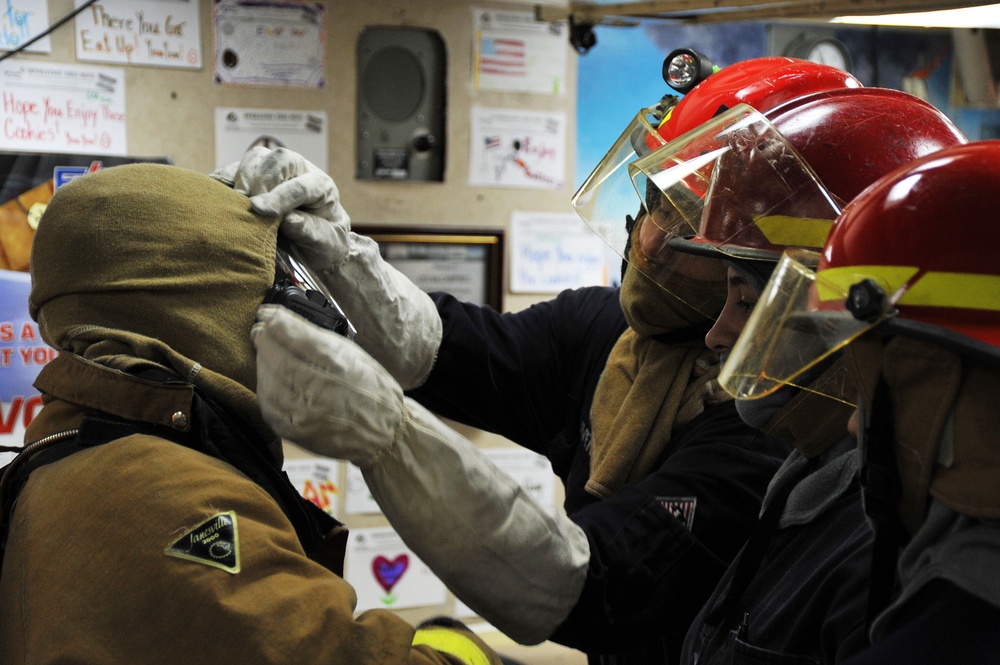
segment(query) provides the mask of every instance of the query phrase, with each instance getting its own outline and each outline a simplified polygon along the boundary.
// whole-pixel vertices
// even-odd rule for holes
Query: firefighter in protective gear
[[[727,305],[706,337],[706,344],[724,356],[730,352],[785,248],[820,248],[842,205],[884,174],[923,155],[964,142],[964,138],[943,114],[919,99],[897,91],[867,88],[808,94],[761,114],[739,106],[636,163],[636,181],[647,178],[679,219],[697,221],[697,235],[668,239],[671,250],[721,258],[729,268]],[[855,391],[842,361],[830,360],[763,400],[736,400],[745,421],[775,436],[790,440],[795,449],[771,482],[757,529],[688,633],[681,662],[723,663],[748,652],[773,658],[807,658],[813,662],[837,662],[864,647],[872,536],[861,507],[854,440],[846,429],[853,406],[840,400]],[[656,226],[639,230],[639,237],[666,234]]]
[[[138,163],[89,173],[58,189],[42,218],[32,247],[30,309],[44,340],[61,353],[36,378],[45,406],[26,431],[26,449],[5,469],[1,487],[4,547],[0,592],[0,648],[4,662],[171,663],[434,663],[456,665],[499,663],[499,658],[473,633],[456,627],[429,626],[417,631],[389,611],[377,610],[354,616],[357,595],[341,575],[347,529],[300,496],[281,471],[281,441],[262,419],[256,394],[257,372],[250,332],[258,306],[274,282],[278,220],[255,213],[246,197],[204,175],[171,166]]]
[[[1000,142],[988,141],[947,148],[892,171],[847,205],[833,227],[814,270],[809,267],[812,257],[791,251],[782,260],[728,362],[736,386],[747,395],[765,394],[778,382],[790,382],[840,349],[858,390],[857,431],[866,509],[876,532],[869,613],[876,617],[871,632],[873,646],[847,662],[994,663],[1000,648],[1000,592],[994,571],[1000,558],[1000,495],[995,488],[999,462],[993,435],[1000,424],[994,398],[1000,382],[1000,270],[993,258],[1000,245],[993,192],[1000,183],[996,166],[1000,153]],[[775,344],[744,343],[744,339],[769,331],[776,334]],[[797,349],[786,348],[792,337],[799,342]]]

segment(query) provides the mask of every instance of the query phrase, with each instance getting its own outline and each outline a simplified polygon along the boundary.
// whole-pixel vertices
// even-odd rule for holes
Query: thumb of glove
[[[235,162],[232,162],[226,165],[219,167],[208,176],[230,187],[234,187],[234,183],[239,166],[239,161]]]
[[[311,213],[298,210],[294,210],[286,214],[281,226],[281,233],[296,245],[306,264],[323,273],[330,273],[346,259],[350,246],[350,219],[341,207],[341,222],[332,223],[328,220]]]
[[[258,321],[250,332],[257,351],[257,395],[263,418],[278,435],[323,456],[349,460],[363,469],[368,468],[379,454],[392,447],[401,428],[405,412],[403,393],[398,383],[370,356],[354,343],[339,335],[315,326],[283,307],[263,304],[258,311]]]

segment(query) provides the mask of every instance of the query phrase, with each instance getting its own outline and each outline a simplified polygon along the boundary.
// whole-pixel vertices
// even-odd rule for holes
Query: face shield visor
[[[621,256],[625,251],[628,241],[628,232],[625,221],[627,216],[635,216],[640,204],[636,197],[628,171],[628,164],[662,146],[666,143],[656,130],[664,111],[662,106],[643,108],[629,124],[572,198],[572,204],[581,218]]]
[[[662,115],[662,108],[649,108],[639,113],[617,140],[601,162],[588,177],[572,199],[573,206],[584,221],[624,262],[633,264],[637,269],[661,288],[702,314],[712,317],[717,313],[717,304],[701,294],[680,292],[671,282],[670,275],[677,274],[705,281],[724,281],[724,270],[710,262],[705,262],[698,258],[671,252],[666,243],[673,234],[669,230],[676,222],[674,210],[658,191],[651,189],[638,197],[632,174],[633,163],[667,144],[653,125]],[[692,228],[685,223],[684,229]]]
[[[661,206],[671,212],[651,216],[663,235],[676,237],[669,247],[695,254],[776,262],[784,249],[791,247],[821,248],[840,208],[812,170],[788,141],[764,115],[746,105],[738,105],[646,156],[636,160],[629,167],[635,191],[659,193]]]
[[[275,257],[275,284],[267,291],[263,303],[281,304],[319,327],[333,331],[353,340],[357,334],[356,330],[321,280],[300,259],[296,246],[279,234]]]
[[[884,276],[874,277],[858,268],[832,268],[816,272],[820,254],[805,250],[788,250],[780,260],[744,328],[725,361],[718,378],[725,390],[739,399],[761,398],[788,384],[851,404],[857,399],[846,373],[823,373],[819,382],[810,379],[816,372],[807,372],[857,338],[894,315],[893,299],[884,296],[895,292]]]

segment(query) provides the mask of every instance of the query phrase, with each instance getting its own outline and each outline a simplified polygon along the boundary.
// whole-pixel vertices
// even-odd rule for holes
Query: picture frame
[[[410,279],[423,290],[429,293],[441,291],[450,293],[460,300],[488,306],[502,312],[503,297],[504,231],[499,229],[417,226],[397,226],[352,224],[352,231],[370,237],[378,243],[382,258]]]

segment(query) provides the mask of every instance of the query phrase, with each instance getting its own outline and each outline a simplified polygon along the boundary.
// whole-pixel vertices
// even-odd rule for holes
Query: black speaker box
[[[357,41],[357,160],[356,177],[360,179],[442,181],[444,168],[446,102],[445,97],[446,54],[443,41],[436,31],[421,28],[368,26],[362,29]]]

